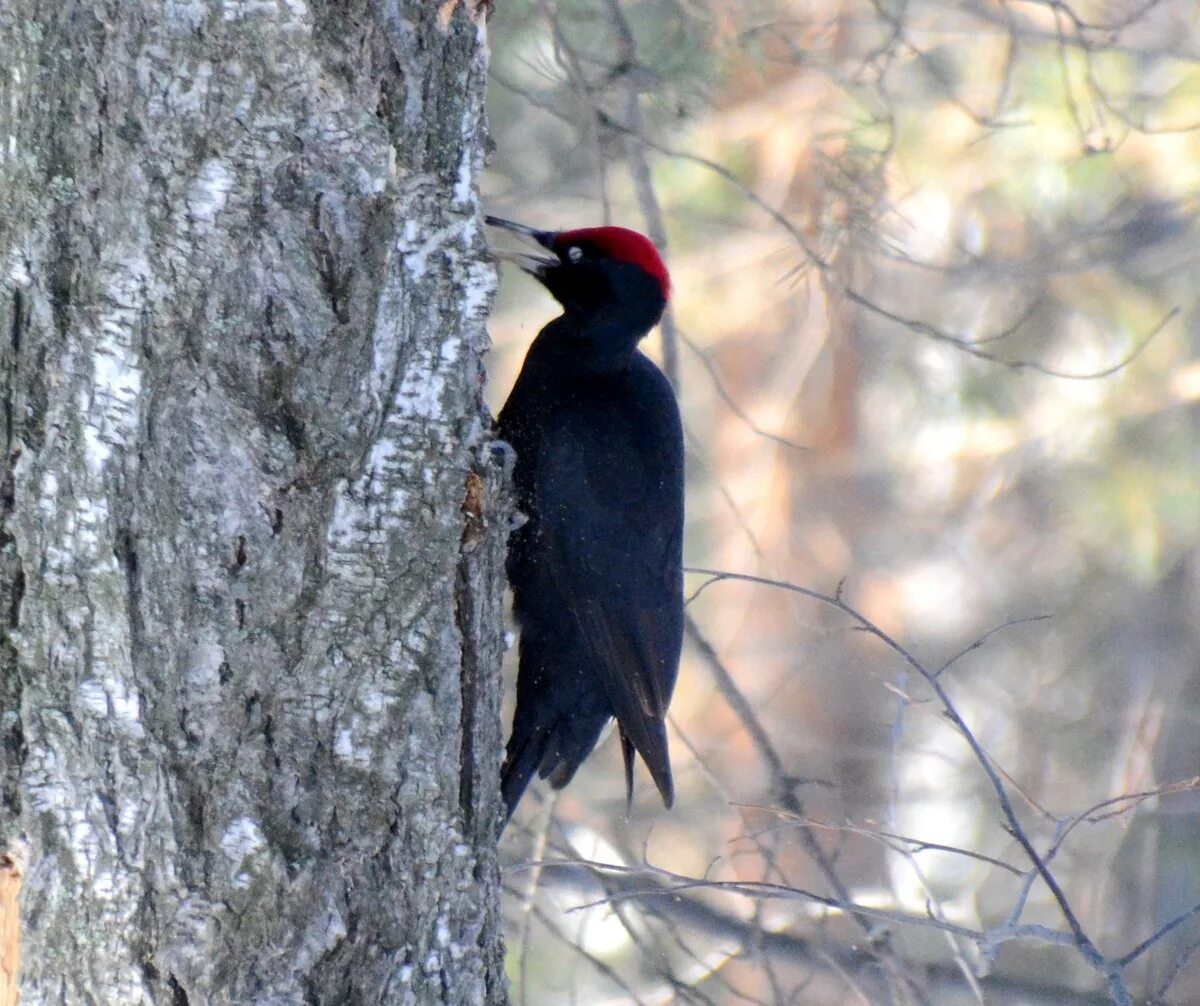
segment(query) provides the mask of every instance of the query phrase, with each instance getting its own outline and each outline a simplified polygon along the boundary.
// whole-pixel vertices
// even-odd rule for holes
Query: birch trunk
[[[11,0],[0,10],[0,311],[5,451],[0,568],[5,636],[0,646],[0,896],[20,877],[21,1004],[478,1003],[504,1001],[496,858],[501,565],[505,478],[489,451],[480,362],[494,275],[483,248],[475,189],[483,149],[484,11],[471,3],[382,0],[132,4]]]

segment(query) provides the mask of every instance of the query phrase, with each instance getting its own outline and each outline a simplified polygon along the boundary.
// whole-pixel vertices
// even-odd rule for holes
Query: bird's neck
[[[565,314],[551,321],[539,334],[534,345],[539,356],[561,373],[579,375],[617,373],[627,369],[645,332],[633,330],[615,321],[599,317],[584,319]]]

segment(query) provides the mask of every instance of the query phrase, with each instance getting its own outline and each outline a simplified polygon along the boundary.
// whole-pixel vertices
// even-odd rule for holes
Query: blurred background
[[[780,581],[826,595],[824,601],[779,586],[689,573],[689,633],[671,720],[678,803],[667,813],[640,765],[634,809],[626,820],[618,743],[610,735],[561,795],[535,784],[505,834],[509,967],[515,1003],[1028,1003],[1120,1001],[1122,983],[1139,1002],[1200,1003],[1200,206],[1200,30],[1193,0],[955,1],[890,0],[498,0],[490,22],[492,154],[484,197],[489,211],[550,230],[619,222],[663,242],[675,289],[671,318],[643,345],[676,382],[689,448],[687,565]],[[532,337],[556,310],[534,281],[507,267],[492,324],[489,401],[498,412]],[[1057,883],[1071,920],[1014,835],[1014,819]],[[1080,933],[1119,967],[1116,986],[1092,964]],[[977,746],[945,714],[949,699]]]

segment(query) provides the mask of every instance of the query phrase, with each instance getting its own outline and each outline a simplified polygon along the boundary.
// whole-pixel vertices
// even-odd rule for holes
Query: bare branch
[[[806,452],[812,449],[776,433],[762,429],[733,398],[726,387],[716,364],[707,352],[681,331],[677,332],[680,340],[701,362],[708,374],[718,395],[735,416],[757,435],[793,450]]]
[[[835,608],[848,616],[864,631],[882,642],[923,678],[942,704],[943,713],[967,743],[991,785],[1006,823],[1005,829],[1020,845],[1040,878],[1049,890],[1073,935],[1077,949],[1088,963],[1105,977],[1114,1001],[1121,1006],[1132,1006],[1133,1000],[1122,979],[1120,967],[1102,954],[1084,930],[1059,883],[1034,845],[1015,814],[1005,786],[991,760],[953,703],[937,675],[927,669],[902,645],[843,600],[840,595],[835,597],[782,581],[712,569],[689,568],[685,571],[723,579],[735,579],[774,587],[803,595]]]
[[[1185,911],[1164,925],[1151,936],[1115,962],[1120,967],[1126,967],[1168,934],[1189,920],[1200,915],[1200,903]]]
[[[826,896],[788,885],[756,881],[722,881],[691,878],[649,865],[627,867],[584,860],[572,860],[566,863],[544,860],[523,862],[518,868],[538,868],[546,870],[561,866],[576,868],[581,866],[600,874],[620,875],[637,879],[641,886],[623,889],[608,897],[575,906],[569,911],[581,911],[621,899],[651,897],[670,897],[686,891],[713,890],[754,898],[770,898],[790,901],[795,900],[821,905],[827,908],[895,924],[911,925],[951,932],[972,939],[982,939],[982,932],[929,917],[877,909],[840,898]]]
[[[860,835],[880,842],[888,848],[898,852],[940,851],[973,859],[996,867],[1018,877],[1026,876],[1026,872],[996,858],[970,850],[911,837],[861,825],[845,824],[834,824],[798,816],[779,808],[748,804],[738,804],[741,806],[775,814],[804,827]]]
[[[989,630],[958,652],[932,674],[937,678],[963,657],[985,645],[987,641],[995,635],[1011,627],[1050,619],[1054,616],[1048,614],[1023,617],[1010,620]]]

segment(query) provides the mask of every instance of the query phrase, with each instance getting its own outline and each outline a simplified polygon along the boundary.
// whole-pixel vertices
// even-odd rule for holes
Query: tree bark
[[[500,611],[506,475],[489,450],[480,361],[494,276],[482,242],[475,187],[483,152],[484,11],[469,0],[307,0],[139,3],[10,1],[0,12],[0,302],[5,448],[0,575],[6,636],[0,644],[0,867],[21,880],[21,1006],[43,1003],[475,1003],[504,1001],[497,870]]]

